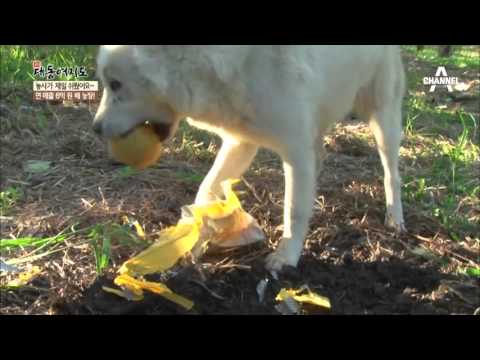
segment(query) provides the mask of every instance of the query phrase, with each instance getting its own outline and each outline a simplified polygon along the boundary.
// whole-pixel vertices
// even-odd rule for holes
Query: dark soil
[[[129,302],[103,291],[101,286],[112,286],[112,279],[105,277],[99,278],[85,291],[84,296],[74,302],[61,303],[57,304],[58,314],[250,314],[277,314],[275,298],[281,288],[298,288],[307,285],[315,292],[329,298],[333,309],[329,312],[319,308],[307,307],[305,311],[310,314],[428,314],[473,313],[475,306],[474,300],[480,296],[478,287],[472,286],[471,305],[449,296],[440,295],[437,300],[426,295],[439,292],[443,282],[458,280],[454,276],[443,274],[433,267],[415,267],[396,257],[387,260],[368,263],[356,261],[351,256],[345,255],[340,263],[335,264],[331,261],[322,261],[310,256],[305,256],[297,269],[287,268],[277,281],[266,272],[260,259],[253,261],[248,267],[208,270],[202,270],[201,266],[185,266],[173,277],[167,280],[166,284],[177,293],[195,301],[193,310],[187,311],[173,303],[156,295],[147,295],[142,302]],[[268,278],[269,282],[263,302],[260,302],[256,289],[258,282]],[[153,276],[149,280],[160,280]]]

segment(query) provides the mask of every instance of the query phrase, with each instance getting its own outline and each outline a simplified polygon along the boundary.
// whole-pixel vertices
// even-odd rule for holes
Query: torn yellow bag
[[[150,247],[123,264],[119,270],[119,274],[114,282],[123,289],[123,291],[104,287],[105,291],[124,297],[130,300],[137,301],[143,299],[143,290],[147,290],[158,294],[180,305],[189,310],[193,307],[193,302],[175,294],[163,284],[148,282],[143,279],[144,275],[163,272],[174,266],[178,260],[191,251],[195,246],[210,242],[218,246],[227,247],[241,246],[264,240],[264,234],[256,221],[249,214],[244,211],[238,198],[232,189],[232,185],[239,181],[228,180],[222,183],[224,198],[202,206],[193,205],[182,208],[182,217],[176,226],[165,229],[159,235],[159,240]]]
[[[329,299],[313,292],[309,289],[302,288],[298,289],[281,289],[281,290],[276,297],[276,301],[285,302],[293,300],[301,304],[309,304],[314,305],[327,310],[331,310],[331,304]],[[307,290],[307,292],[303,294],[304,290]]]

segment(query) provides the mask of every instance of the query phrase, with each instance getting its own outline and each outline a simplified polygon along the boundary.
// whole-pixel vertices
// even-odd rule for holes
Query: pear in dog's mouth
[[[162,151],[162,145],[160,136],[157,134],[157,130],[155,126],[147,122],[146,122],[134,128],[125,134],[109,141],[109,146],[111,154],[116,160],[133,167],[138,170],[142,170],[155,164],[160,158]]]

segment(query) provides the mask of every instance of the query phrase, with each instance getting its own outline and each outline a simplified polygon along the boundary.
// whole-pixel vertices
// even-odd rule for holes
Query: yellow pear
[[[116,160],[140,170],[144,169],[155,164],[160,158],[162,150],[162,145],[152,126],[148,124],[143,124],[136,127],[133,132],[124,137],[115,138],[110,141],[110,149],[111,153]]]

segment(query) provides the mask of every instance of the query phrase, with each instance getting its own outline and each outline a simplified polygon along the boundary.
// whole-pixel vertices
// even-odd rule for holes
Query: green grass
[[[0,216],[5,216],[8,212],[14,205],[16,202],[22,198],[23,194],[22,190],[18,188],[13,187],[9,187],[2,191],[0,193]]]
[[[96,225],[91,231],[88,236],[91,240],[94,252],[96,269],[97,274],[101,275],[109,263],[111,255],[111,236],[106,230],[105,225]]]
[[[96,272],[100,276],[108,266],[111,258],[112,245],[118,244],[128,246],[129,248],[146,246],[147,242],[139,239],[131,229],[126,225],[121,225],[114,223],[107,223],[103,224],[98,224],[91,228],[87,236],[93,248],[95,259]]]
[[[31,250],[31,252],[25,256],[15,259],[10,259],[9,263],[14,264],[34,261],[59,251],[57,247],[68,240],[72,239],[76,236],[88,242],[92,245],[95,259],[96,274],[101,275],[108,266],[110,262],[112,245],[120,244],[132,248],[142,248],[149,244],[148,242],[139,238],[127,225],[121,225],[114,223],[104,223],[76,230],[74,226],[64,230],[56,235],[44,238],[31,236],[12,239],[0,239],[0,251],[9,251],[18,249],[27,250]],[[44,252],[39,253],[43,248]]]
[[[176,173],[175,171],[175,176],[179,179],[188,182],[196,183],[198,184],[202,182],[204,178],[204,176],[200,174],[194,172],[188,171],[177,171]]]
[[[129,178],[138,174],[140,172],[138,171],[132,167],[128,166],[122,166],[118,171],[117,169],[116,175],[120,178]]]
[[[477,120],[473,114],[458,112],[450,112],[433,108],[429,106],[417,97],[412,97],[408,100],[405,130],[405,146],[414,152],[408,162],[417,163],[404,180],[404,189],[406,200],[422,209],[440,221],[449,231],[451,236],[456,240],[462,239],[465,234],[474,234],[480,230],[479,224],[472,223],[458,209],[461,201],[467,199],[478,199],[480,192],[480,182],[478,174],[478,164],[480,160],[480,148],[477,137],[478,131]]]
[[[466,274],[472,277],[475,277],[480,278],[480,268],[476,268],[470,267],[472,268],[467,268],[465,272],[466,272]]]
[[[54,236],[44,238],[36,237],[24,237],[12,239],[0,239],[0,250],[11,250],[17,248],[34,248],[43,247],[60,243],[70,238],[74,235],[82,232],[86,230],[75,230],[73,226],[70,228],[65,230]]]
[[[404,112],[405,114],[405,131],[406,135],[421,134],[433,135],[434,134],[440,134],[455,138],[466,128],[472,141],[478,136],[478,121],[473,114],[446,108],[429,103],[427,98],[422,95],[409,94],[406,99]]]
[[[462,207],[462,203],[478,203],[480,192],[480,177],[478,173],[480,158],[480,148],[478,122],[478,113],[469,113],[460,108],[450,106],[449,97],[440,97],[440,102],[430,103],[431,97],[427,95],[421,80],[428,66],[449,65],[476,72],[480,69],[479,46],[456,47],[449,58],[440,57],[436,47],[426,47],[424,51],[417,53],[415,46],[403,46],[404,50],[413,54],[419,59],[425,62],[425,68],[407,71],[407,79],[409,91],[404,107],[405,121],[404,125],[405,137],[404,145],[407,155],[404,183],[404,197],[407,202],[419,208],[428,215],[437,219],[449,232],[453,239],[460,240],[468,235],[479,236],[480,224],[468,220],[468,208]]]
[[[450,65],[459,68],[465,68],[469,67],[476,68],[480,67],[480,46],[454,46],[450,57],[443,57],[439,56],[438,47],[434,46],[427,46],[421,51],[417,52],[417,49],[415,45],[405,45],[401,47],[407,52],[415,55],[419,59],[433,65],[440,66]]]
[[[217,136],[205,131],[192,127],[184,119],[180,124],[178,133],[176,137],[176,143],[177,151],[189,159],[194,159],[209,162],[214,160],[217,150],[221,143],[220,138]]]

